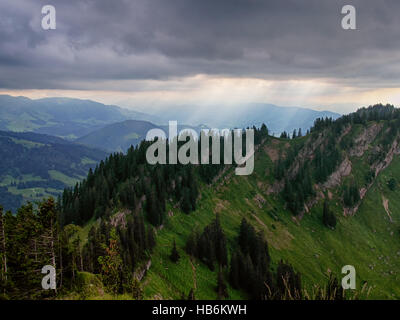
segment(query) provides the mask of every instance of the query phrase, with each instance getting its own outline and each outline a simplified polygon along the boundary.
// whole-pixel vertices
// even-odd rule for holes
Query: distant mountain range
[[[242,128],[255,126],[259,127],[264,122],[271,132],[277,135],[284,131],[291,132],[295,129],[301,128],[304,132],[312,126],[316,118],[329,118],[336,119],[340,117],[340,114],[328,111],[318,111],[310,109],[297,107],[283,107],[270,104],[253,103],[243,105],[239,107],[218,106],[204,107],[176,107],[170,106],[158,115],[165,123],[169,120],[176,120],[180,123],[185,123],[193,125],[204,124],[210,127],[222,129],[229,128]]]
[[[105,158],[107,154],[105,152],[90,148],[55,137],[32,133],[17,133],[0,131],[0,148],[1,152],[0,171],[0,202],[7,211],[9,209],[14,210],[20,206],[24,201],[35,201],[50,196],[56,197],[66,186],[73,186],[85,176],[90,168],[94,168],[99,161]]]
[[[33,100],[23,97],[15,97],[4,95],[0,95],[0,130],[19,132],[24,132],[28,131],[56,136],[72,140],[78,138],[103,127],[110,124],[123,121],[130,119],[143,120],[149,120],[151,116],[138,112],[120,108],[115,106],[110,106],[88,100],[84,100],[65,98],[49,98]]]
[[[180,125],[190,125],[197,128],[200,124],[219,129],[230,128],[242,128],[255,125],[259,126],[264,122],[272,132],[278,134],[284,131],[290,132],[301,127],[304,132],[313,125],[316,118],[331,117],[336,120],[341,114],[325,111],[317,111],[309,109],[294,107],[281,107],[270,104],[247,104],[240,107],[231,108],[222,106],[202,107],[167,107],[156,114],[148,114],[115,106],[103,104],[89,100],[85,100],[65,98],[49,98],[34,100],[23,97],[14,97],[0,94],[0,130],[19,132],[24,132],[28,131],[56,136],[72,140],[78,139],[88,135],[84,140],[91,141],[90,134],[109,125],[130,120],[135,120],[139,122],[116,125],[106,129],[108,133],[114,128],[124,133],[123,140],[126,134],[133,134],[128,140],[134,141],[135,133],[143,137],[142,129],[150,125],[139,121],[151,122],[153,126],[167,125],[169,120],[177,120]],[[117,144],[113,143],[112,149],[116,150],[120,146],[126,146],[123,141]],[[138,128],[132,128],[135,124]],[[125,130],[129,127],[129,133]]]

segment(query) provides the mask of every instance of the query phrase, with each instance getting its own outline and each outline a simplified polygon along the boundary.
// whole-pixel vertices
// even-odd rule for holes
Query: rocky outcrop
[[[319,134],[316,140],[310,142],[300,150],[294,162],[288,171],[288,176],[291,180],[292,179],[296,176],[299,170],[299,168],[303,166],[306,161],[308,161],[313,160],[316,149],[322,144],[324,140],[324,136],[323,134]]]
[[[374,123],[367,128],[363,130],[363,132],[355,139],[354,144],[355,146],[350,150],[349,154],[350,156],[354,156],[361,157],[364,153],[368,149],[370,145],[375,139],[378,134],[381,130],[382,128],[382,124],[380,124]]]
[[[115,215],[110,218],[110,224],[114,227],[120,227],[125,228],[126,226],[126,214],[130,213],[130,211],[128,210],[124,210],[116,213]]]
[[[253,199],[257,205],[260,209],[265,205],[266,201],[260,194],[256,194],[254,198]]]
[[[338,169],[329,176],[327,181],[322,185],[322,189],[326,190],[326,189],[335,187],[341,184],[343,177],[349,176],[352,170],[352,164],[348,157],[346,155],[346,157],[339,166]]]
[[[394,155],[396,155],[400,154],[400,149],[399,144],[397,138],[392,144],[391,148],[388,151],[384,160],[373,165],[373,169],[375,170],[375,176],[376,176],[383,170],[390,165],[394,157]]]
[[[389,166],[393,159],[395,155],[399,155],[400,153],[400,148],[399,143],[397,137],[393,142],[389,150],[386,155],[385,159],[376,163],[372,165],[372,168],[375,172],[375,177],[377,177],[383,170]],[[367,192],[371,187],[375,181],[371,181],[367,186],[360,189],[360,198],[361,200],[355,207],[351,208],[344,208],[344,216],[353,215],[357,212],[362,200],[363,200]]]

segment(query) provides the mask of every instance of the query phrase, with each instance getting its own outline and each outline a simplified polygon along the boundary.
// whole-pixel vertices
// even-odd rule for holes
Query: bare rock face
[[[378,163],[373,166],[373,169],[375,169],[375,176],[376,176],[389,165],[392,161],[394,157],[394,155],[396,155],[400,154],[400,147],[398,143],[397,138],[393,143],[391,147],[384,160]]]
[[[343,160],[337,168],[328,178],[325,183],[313,185],[316,192],[315,196],[305,204],[303,212],[299,214],[298,218],[300,221],[304,214],[310,211],[313,206],[321,200],[325,198],[324,192],[328,192],[328,197],[332,199],[332,192],[329,190],[340,186],[344,178],[351,175],[353,168],[352,157],[361,157],[371,148],[381,148],[381,146],[372,146],[381,131],[383,127],[383,123],[374,123],[362,130],[360,134],[354,139],[354,147],[348,150]],[[312,161],[316,149],[324,143],[324,135],[320,134],[317,138],[309,142],[300,150],[286,174],[289,179],[294,178],[298,172],[299,168],[307,161]],[[394,140],[385,158],[371,165],[371,169],[375,172],[375,177],[379,175],[383,170],[389,166],[395,155],[400,155],[400,144],[398,136]],[[373,184],[373,180],[370,184],[359,189],[361,201],[352,208],[344,208],[344,216],[354,215],[358,210],[362,200],[364,199],[368,191]],[[276,181],[271,185],[269,185],[266,191],[266,195],[280,193],[284,187],[284,180]],[[349,126],[342,131],[339,141],[351,131],[351,126]]]
[[[305,147],[300,150],[294,162],[288,171],[288,175],[290,179],[294,178],[297,174],[300,167],[307,161],[313,160],[315,152],[320,145],[324,142],[324,137],[321,133],[316,140],[312,142],[309,142]]]
[[[281,192],[283,190],[284,186],[284,182],[282,179],[281,181],[277,181],[275,182],[271,185],[269,185],[266,194],[267,192],[267,195],[271,194],[275,194]]]
[[[381,130],[383,125],[374,123],[374,124],[365,129],[355,140],[355,147],[350,150],[350,156],[354,156],[361,157],[364,153],[368,149],[370,145],[375,139],[378,134]]]
[[[117,213],[112,217],[111,216],[110,222],[113,227],[120,227],[125,228],[126,226],[126,215],[130,213],[130,211],[128,210],[122,210],[124,211],[120,211]]]
[[[348,157],[346,157],[335,172],[332,173],[328,179],[323,185],[323,189],[324,189],[332,188],[341,184],[342,178],[347,176],[351,174],[352,168],[352,164]]]
[[[256,194],[254,198],[252,199],[255,201],[259,208],[262,208],[266,202],[266,201],[260,194]]]
[[[375,172],[375,176],[378,176],[380,172],[389,166],[393,159],[395,155],[396,155],[400,154],[400,148],[399,143],[397,139],[395,139],[386,155],[385,159],[376,163],[371,167]],[[344,214],[345,216],[354,215],[358,210],[360,203],[353,208],[344,208]],[[364,187],[360,189],[360,195],[361,201],[365,196],[367,192],[373,184],[373,180],[367,187]],[[390,214],[389,217],[391,219]]]

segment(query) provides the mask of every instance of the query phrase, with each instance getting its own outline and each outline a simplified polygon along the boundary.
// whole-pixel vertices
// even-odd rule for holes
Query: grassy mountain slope
[[[195,287],[196,299],[215,299],[216,274],[199,262],[193,261],[193,267],[183,248],[189,235],[194,228],[202,229],[211,222],[217,212],[221,214],[221,223],[227,235],[230,251],[234,250],[234,239],[237,235],[241,219],[245,216],[257,230],[263,231],[269,243],[273,263],[283,259],[289,261],[302,276],[303,283],[308,291],[312,292],[313,285],[326,283],[330,271],[340,277],[342,267],[349,264],[355,266],[357,273],[357,287],[360,291],[366,281],[370,291],[370,298],[400,299],[400,233],[400,190],[391,190],[388,186],[389,178],[400,179],[400,159],[396,154],[387,168],[383,169],[373,181],[355,214],[345,216],[341,190],[348,179],[356,178],[362,186],[365,174],[370,167],[367,160],[374,152],[374,146],[378,145],[379,133],[368,145],[363,155],[344,150],[352,164],[351,172],[342,176],[340,184],[326,189],[324,197],[330,197],[331,209],[339,220],[334,231],[322,225],[322,198],[318,200],[302,218],[295,217],[287,210],[280,194],[268,191],[273,182],[272,173],[280,150],[285,150],[291,145],[310,138],[306,137],[293,140],[270,139],[256,155],[256,172],[248,177],[236,177],[229,170],[214,186],[203,188],[197,210],[187,215],[171,207],[168,220],[157,234],[157,245],[152,258],[152,265],[144,281],[145,293],[147,298],[177,299],[187,295],[190,289]],[[347,132],[348,137],[360,143],[359,139],[378,124],[370,122],[366,128],[360,125],[353,125]],[[180,262],[176,265],[169,260],[172,240],[175,239],[181,256]],[[229,288],[231,298],[242,298],[244,294]],[[381,123],[381,133],[388,129]],[[387,202],[389,214],[384,209]]]
[[[66,186],[72,186],[86,175],[89,168],[94,167],[96,163],[106,156],[104,152],[72,143],[55,137],[32,133],[17,133],[0,131],[0,147],[1,151],[0,174],[0,202],[5,209],[10,209],[14,210],[20,206],[22,202],[38,200],[50,196],[57,196]]]

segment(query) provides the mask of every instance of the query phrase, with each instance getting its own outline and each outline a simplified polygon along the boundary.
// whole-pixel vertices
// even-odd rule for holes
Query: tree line
[[[146,151],[151,142],[142,141],[138,146],[129,148],[126,154],[120,153],[112,154],[98,165],[94,170],[90,169],[86,179],[76,184],[74,188],[66,188],[58,201],[62,212],[61,221],[62,225],[72,224],[83,225],[91,219],[109,215],[112,208],[128,208],[132,210],[144,210],[146,218],[152,225],[157,226],[161,225],[165,219],[166,201],[179,205],[183,212],[188,213],[196,209],[196,202],[198,195],[199,184],[210,184],[213,180],[224,168],[223,159],[220,164],[198,165],[189,164],[185,165],[179,164],[151,165],[146,162]],[[254,128],[254,139],[255,145],[261,144],[262,139],[268,138],[268,128],[263,124],[260,128]],[[224,140],[221,136],[220,148],[224,151]],[[178,148],[186,142],[178,141]],[[245,142],[241,146],[245,149]],[[222,158],[224,153],[220,152]]]
[[[273,299],[282,299],[287,295],[301,299],[301,279],[300,274],[295,272],[291,265],[282,261],[279,262],[275,275],[271,269],[271,260],[267,242],[261,232],[257,232],[251,224],[244,218],[241,222],[235,244],[229,259],[229,253],[227,249],[226,238],[224,231],[222,227],[219,215],[217,214],[215,219],[200,233],[193,231],[188,237],[185,249],[188,254],[206,264],[211,271],[217,269],[217,285],[216,290],[219,298],[228,298],[227,284],[225,279],[227,279],[232,287],[236,289],[242,290],[247,293],[250,299],[260,300]],[[170,257],[175,256],[176,245],[175,242]],[[193,298],[193,291],[190,296]]]

